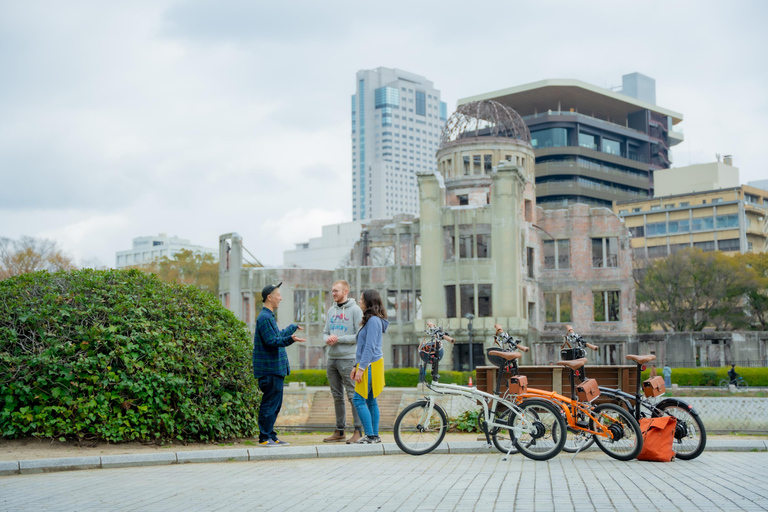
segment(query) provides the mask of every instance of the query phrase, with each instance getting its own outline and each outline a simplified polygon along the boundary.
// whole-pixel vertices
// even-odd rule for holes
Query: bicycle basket
[[[567,349],[561,349],[560,356],[561,360],[573,360],[587,357],[586,356],[586,352],[584,349],[577,347],[573,348]]]
[[[444,350],[441,343],[437,341],[430,341],[423,344],[419,349],[419,353],[420,359],[426,363],[432,363],[436,361],[440,361],[444,354]]]

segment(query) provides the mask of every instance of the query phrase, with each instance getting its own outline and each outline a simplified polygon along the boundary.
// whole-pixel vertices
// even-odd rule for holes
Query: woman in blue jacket
[[[362,423],[365,434],[357,443],[362,444],[380,443],[379,429],[379,410],[376,398],[384,388],[384,365],[382,347],[383,336],[388,326],[387,317],[380,294],[375,290],[370,289],[364,291],[359,301],[359,305],[363,312],[362,327],[357,335],[356,360],[356,368],[351,372],[351,377],[356,383],[353,402]]]

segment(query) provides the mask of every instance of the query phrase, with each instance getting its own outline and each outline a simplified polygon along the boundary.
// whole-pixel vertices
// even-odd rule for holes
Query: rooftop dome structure
[[[527,126],[521,117],[514,109],[492,100],[483,100],[460,105],[447,121],[441,134],[440,149],[450,143],[463,138],[488,136],[495,137],[505,137],[519,140],[530,144],[531,140],[530,133]]]

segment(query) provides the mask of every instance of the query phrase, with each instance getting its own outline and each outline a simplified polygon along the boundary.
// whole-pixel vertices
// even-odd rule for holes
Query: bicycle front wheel
[[[686,406],[681,404],[670,404],[661,408],[663,414],[677,418],[677,423],[672,448],[677,458],[684,460],[690,460],[699,456],[703,451],[706,445],[706,434],[704,426],[699,417],[692,414]]]
[[[526,400],[518,404],[519,410],[511,411],[508,423],[509,427],[508,432],[519,452],[532,460],[547,460],[559,454],[566,441],[567,431],[563,414],[559,408],[549,402],[541,400]]]
[[[425,400],[420,400],[405,407],[396,420],[394,426],[394,436],[397,446],[406,453],[413,455],[423,455],[432,451],[444,440],[448,427],[448,421],[447,414],[441,406],[435,403],[431,411],[429,409],[429,403]]]
[[[747,391],[749,387],[746,381],[742,379],[741,379],[737,381],[736,386],[739,390],[743,391]]]
[[[614,404],[604,403],[594,407],[593,413],[608,435],[606,436],[594,435],[595,441],[600,449],[610,456],[618,460],[626,461],[636,458],[642,449],[643,439],[639,423],[626,410]],[[592,418],[590,424],[592,430],[601,431]]]

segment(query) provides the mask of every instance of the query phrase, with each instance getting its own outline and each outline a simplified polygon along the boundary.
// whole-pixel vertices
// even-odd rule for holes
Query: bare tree
[[[0,280],[26,273],[44,270],[50,271],[71,270],[76,268],[72,258],[61,250],[55,241],[24,236],[17,240],[0,237]]]

